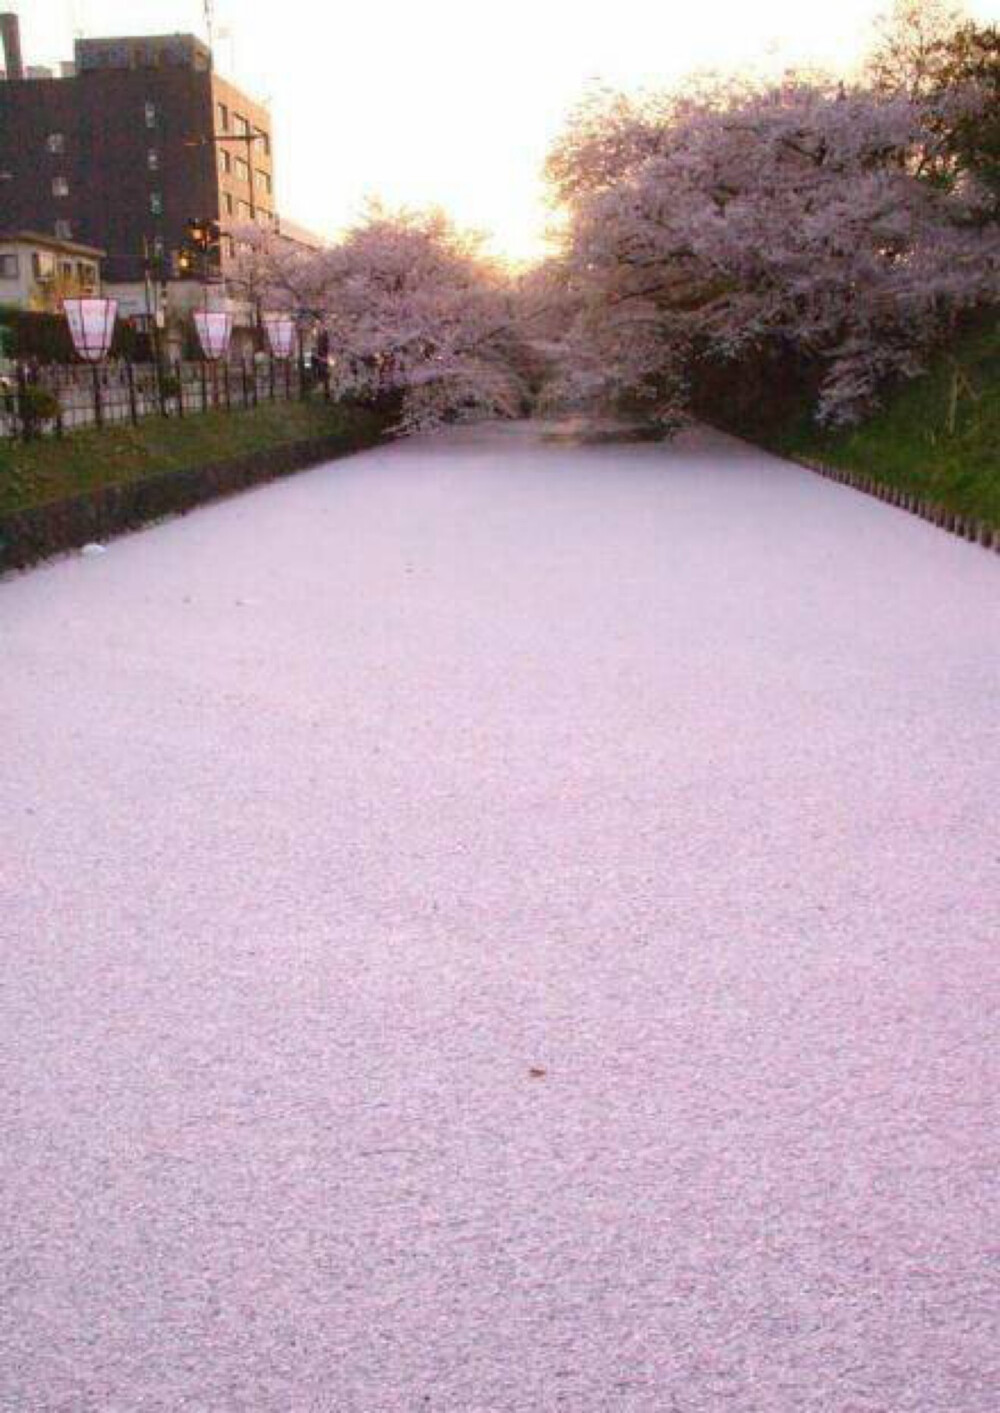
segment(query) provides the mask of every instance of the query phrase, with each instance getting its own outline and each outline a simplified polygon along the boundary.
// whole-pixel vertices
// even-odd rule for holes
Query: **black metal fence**
[[[298,400],[314,392],[330,398],[330,380],[325,365],[299,360],[277,360],[259,355],[244,360],[213,363],[201,361],[172,361],[159,364],[112,360],[98,366],[18,363],[0,375],[0,438],[32,439],[41,436],[60,436],[83,427],[133,423],[150,416],[183,417],[213,410],[233,411],[251,408],[269,402]]]

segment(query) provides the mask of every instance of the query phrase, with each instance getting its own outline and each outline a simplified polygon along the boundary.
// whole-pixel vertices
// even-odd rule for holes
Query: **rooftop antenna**
[[[210,50],[214,50],[214,5],[213,0],[203,0],[204,15],[208,41]]]

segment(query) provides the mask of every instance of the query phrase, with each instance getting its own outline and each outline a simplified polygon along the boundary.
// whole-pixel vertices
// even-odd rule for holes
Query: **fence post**
[[[246,360],[244,356],[241,360],[241,378],[242,384],[243,406],[245,410],[250,404],[250,397]]]
[[[275,382],[274,361],[273,356],[269,360],[269,389],[270,399],[273,403],[275,399]]]
[[[292,397],[291,386],[291,358],[285,360],[285,400],[290,402]]]
[[[23,362],[19,358],[16,365],[16,375],[17,393],[15,405],[22,438],[26,443],[30,438],[30,420],[26,413],[27,398],[26,394],[27,380]]]
[[[168,414],[165,392],[164,394],[161,358],[157,349],[154,361],[154,380],[157,404],[161,415],[166,418]]]
[[[136,395],[133,364],[130,357],[126,362],[130,417],[133,425],[137,425],[139,420],[136,399]]]
[[[300,326],[297,335],[297,369],[299,382],[298,387],[300,400],[305,400],[307,396],[306,377],[306,365],[304,351],[304,339],[303,332]]]
[[[104,419],[100,383],[100,375],[98,363],[92,363],[91,367],[92,371],[94,402],[94,418],[96,427],[103,427]]]
[[[178,405],[178,413],[179,417],[183,418],[185,414],[184,399],[183,364],[181,359],[177,359],[176,364],[176,375],[178,391],[177,397]]]
[[[232,406],[231,397],[230,372],[228,358],[223,364],[223,379],[226,410],[231,412]]]
[[[199,364],[200,381],[201,391],[201,409],[203,413],[207,411],[207,386],[206,365],[203,358]]]

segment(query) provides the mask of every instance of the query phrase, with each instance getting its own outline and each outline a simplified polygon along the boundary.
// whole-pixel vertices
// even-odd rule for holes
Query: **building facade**
[[[266,226],[274,223],[274,169],[270,117],[266,108],[214,73],[210,49],[191,35],[77,40],[74,66],[64,66],[62,77],[10,78],[0,82],[0,228],[41,231],[59,240],[99,247],[107,252],[103,273],[109,283],[143,280],[148,257],[156,260],[159,275],[169,273],[192,218],[218,221],[223,230],[222,272],[233,255],[231,230],[250,220]],[[5,37],[12,31],[8,15],[0,31]]]
[[[0,305],[36,312],[59,312],[63,298],[78,295],[95,295],[101,293],[100,264],[103,252],[91,246],[57,239],[39,232],[25,231],[0,232]]]

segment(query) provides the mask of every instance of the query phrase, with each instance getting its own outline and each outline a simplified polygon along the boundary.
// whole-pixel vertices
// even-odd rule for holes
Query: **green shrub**
[[[20,389],[17,401],[18,411],[25,437],[29,439],[37,435],[44,423],[54,420],[59,412],[59,403],[57,397],[47,389],[29,384]]]

